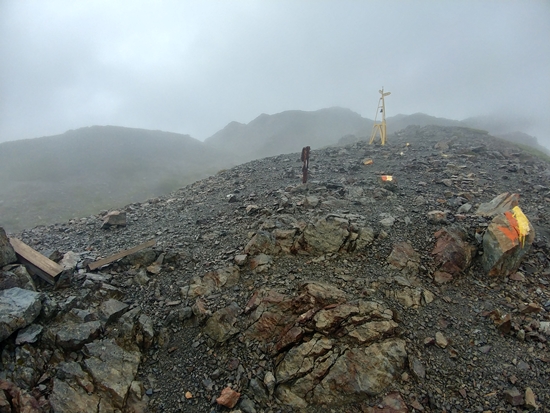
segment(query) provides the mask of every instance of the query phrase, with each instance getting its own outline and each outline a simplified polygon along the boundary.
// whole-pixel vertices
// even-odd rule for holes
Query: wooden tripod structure
[[[385,108],[385,104],[384,97],[390,95],[392,92],[384,92],[383,88],[378,92],[381,94],[375,116],[373,128],[369,144],[373,143],[376,137],[378,132],[380,133],[381,145],[385,145],[386,141],[386,129]],[[380,122],[377,121],[379,113],[382,113]]]

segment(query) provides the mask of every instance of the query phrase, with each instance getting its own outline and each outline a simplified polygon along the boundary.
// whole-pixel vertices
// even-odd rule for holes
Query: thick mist
[[[403,2],[399,1],[328,1],[146,2],[0,1],[0,141],[47,136],[90,125],[111,125],[177,132],[204,140],[232,121],[248,123],[262,113],[273,114],[292,109],[309,111],[334,106],[346,107],[372,120],[381,86],[393,93],[387,100],[388,115],[422,113],[459,120],[482,115],[498,115],[521,125],[521,131],[537,136],[540,143],[550,147],[549,101],[550,79],[547,74],[550,61],[550,3],[544,0],[520,1]]]

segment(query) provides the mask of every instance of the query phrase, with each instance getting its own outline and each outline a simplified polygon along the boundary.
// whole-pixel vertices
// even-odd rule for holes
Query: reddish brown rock
[[[235,391],[229,387],[227,387],[222,390],[221,395],[215,400],[218,404],[229,408],[233,408],[237,403],[239,399],[241,394],[240,393]]]
[[[444,228],[438,231],[434,234],[437,241],[432,254],[434,258],[434,262],[438,266],[439,270],[453,275],[457,275],[468,269],[471,263],[474,249],[467,241],[467,234],[461,229],[457,227],[451,228]]]
[[[259,291],[256,291],[251,298],[250,298],[245,307],[244,312],[246,314],[253,310],[257,308],[261,301],[261,297],[260,296]]]
[[[32,396],[25,390],[20,388],[12,382],[0,379],[0,392],[5,391],[11,400],[11,403],[14,409],[13,412],[32,413],[39,413],[44,411],[45,406],[40,403]],[[8,411],[12,411],[11,409]]]
[[[246,307],[250,309],[256,308],[250,313],[250,327],[245,331],[246,338],[264,342],[271,354],[279,354],[275,375],[277,385],[275,391],[278,401],[296,408],[303,408],[310,404],[323,404],[334,405],[363,400],[367,397],[377,395],[402,373],[406,356],[405,341],[393,337],[399,324],[392,320],[393,312],[380,303],[362,300],[350,304],[346,303],[346,294],[335,286],[319,282],[310,282],[303,285],[298,296],[294,298],[288,297],[271,290],[256,291]],[[313,330],[317,331],[313,337],[306,335]]]
[[[291,342],[286,342],[291,336],[281,339],[286,333],[293,334],[299,330],[293,330],[289,333],[295,324],[303,324],[311,320],[318,311],[330,305],[336,305],[345,302],[346,298],[345,293],[334,286],[318,282],[311,282],[303,285],[299,296],[293,299],[271,290],[266,290],[255,293],[245,308],[245,312],[252,311],[250,316],[253,321],[247,332],[250,337],[268,342],[278,342],[277,346],[287,346]]]
[[[250,315],[252,323],[245,333],[251,338],[266,342],[270,342],[280,338],[289,327],[294,325],[295,320],[295,316],[292,311],[292,300],[285,296],[273,290],[267,290],[256,292],[247,305],[249,309],[255,308]]]
[[[304,334],[304,330],[300,327],[293,327],[286,332],[276,344],[274,348],[274,352],[279,352],[289,346],[300,342]]]

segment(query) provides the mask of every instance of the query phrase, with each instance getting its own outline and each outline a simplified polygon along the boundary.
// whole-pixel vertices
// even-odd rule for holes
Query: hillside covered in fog
[[[89,215],[103,209],[118,208],[131,203],[162,195],[226,168],[251,160],[286,153],[299,152],[305,145],[314,149],[368,139],[374,122],[348,109],[334,107],[310,112],[294,110],[271,115],[262,114],[247,124],[232,122],[203,142],[186,135],[157,131],[111,126],[93,126],[69,131],[61,135],[0,143],[0,226],[12,231]],[[535,138],[512,129],[519,124],[511,122],[501,122],[492,118],[478,118],[459,121],[433,117],[425,114],[418,113],[411,115],[398,115],[387,118],[388,133],[392,134],[411,125],[461,126],[487,130],[494,135],[544,151]]]
[[[66,132],[62,135],[26,140],[0,143],[0,225],[10,230],[85,216],[103,209],[121,206],[160,195],[209,175],[230,164],[220,152],[203,144],[187,135],[156,131],[109,126],[94,126]]]

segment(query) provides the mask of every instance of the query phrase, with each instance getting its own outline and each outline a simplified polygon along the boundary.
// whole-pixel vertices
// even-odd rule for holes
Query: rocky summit
[[[550,411],[550,290],[550,250],[548,220],[550,204],[550,167],[547,162],[518,147],[472,128],[427,126],[409,127],[389,137],[386,147],[363,142],[311,151],[308,183],[302,184],[302,164],[298,153],[257,160],[226,170],[163,197],[47,227],[39,227],[7,236],[0,230],[0,351],[0,412],[370,412],[497,412]],[[53,286],[37,277],[12,250],[9,238],[17,239],[59,264],[63,270]],[[110,257],[154,239],[154,245],[108,262]]]

